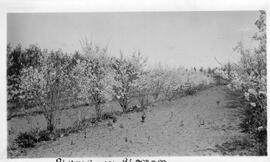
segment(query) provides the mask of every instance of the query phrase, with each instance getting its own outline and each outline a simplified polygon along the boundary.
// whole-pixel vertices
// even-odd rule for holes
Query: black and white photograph
[[[267,11],[263,9],[258,10],[210,11],[154,11],[106,12],[6,12],[6,64],[2,65],[6,70],[6,112],[7,144],[6,149],[8,159],[44,158],[74,157],[151,157],[162,156],[166,157],[201,156],[267,156],[267,40]]]

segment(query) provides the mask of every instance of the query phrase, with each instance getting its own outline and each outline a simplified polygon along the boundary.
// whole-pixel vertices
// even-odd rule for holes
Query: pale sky
[[[220,62],[235,61],[239,58],[239,54],[233,52],[232,48],[236,46],[238,41],[243,40],[246,48],[254,47],[255,41],[251,41],[251,37],[257,30],[254,24],[260,13],[256,11],[244,11],[236,12],[228,11],[226,12],[144,12],[122,13],[44,13],[19,13],[8,14],[7,26],[8,32],[7,37],[7,41],[14,45],[21,43],[23,47],[27,47],[31,44],[38,44],[41,48],[52,49],[61,49],[66,52],[73,52],[81,49],[80,40],[86,38],[101,46],[108,46],[111,55],[118,56],[120,50],[129,55],[134,51],[140,50],[143,55],[147,57],[150,64],[160,63],[175,67],[180,66],[213,67],[218,65],[214,58],[215,56]]]

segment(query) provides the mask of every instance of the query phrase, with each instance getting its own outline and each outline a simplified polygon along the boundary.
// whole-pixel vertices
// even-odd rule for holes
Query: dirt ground
[[[231,101],[226,96],[226,86],[216,86],[199,92],[192,96],[187,96],[174,101],[161,103],[146,110],[146,117],[145,122],[141,122],[142,112],[125,114],[119,117],[116,123],[112,126],[108,126],[108,120],[102,122],[95,126],[90,127],[84,131],[57,139],[56,141],[52,141],[40,143],[34,148],[28,149],[23,157],[90,157],[133,156],[172,156],[195,155],[224,155],[224,149],[220,148],[222,144],[235,139],[245,136],[240,132],[239,123],[240,122],[238,109],[227,107],[227,103]],[[243,153],[237,152],[236,155]]]

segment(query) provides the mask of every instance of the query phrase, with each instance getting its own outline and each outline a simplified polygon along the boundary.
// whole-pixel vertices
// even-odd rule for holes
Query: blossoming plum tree
[[[40,62],[40,66],[35,67],[31,66],[23,69],[21,74],[20,81],[21,79],[20,88],[21,92],[20,98],[28,102],[34,102],[37,107],[42,110],[45,117],[47,121],[47,130],[53,131],[55,127],[55,115],[54,117],[55,110],[59,109],[61,98],[62,96],[66,95],[66,90],[69,89],[69,85],[67,81],[67,75],[66,71],[67,63],[62,59],[64,54],[60,51],[52,52],[50,53],[43,53]]]
[[[83,55],[83,59],[79,60],[78,61],[72,72],[74,79],[77,83],[78,89],[78,96],[86,101],[91,104],[92,102],[95,106],[95,108],[97,119],[100,120],[101,118],[101,105],[107,101],[112,99],[112,86],[114,82],[113,73],[110,67],[110,59],[107,55],[107,48],[100,48],[97,46],[95,46],[91,43],[86,43],[83,49],[84,53]]]
[[[118,101],[123,110],[123,112],[127,112],[128,110],[129,99],[134,91],[135,86],[136,88],[135,81],[139,79],[143,71],[143,67],[145,66],[146,60],[146,59],[141,56],[139,52],[138,54],[134,54],[131,58],[124,57],[121,53],[120,58],[114,58],[112,61],[112,68],[114,72],[114,79],[116,84],[113,87],[114,91],[114,95],[115,97]]]

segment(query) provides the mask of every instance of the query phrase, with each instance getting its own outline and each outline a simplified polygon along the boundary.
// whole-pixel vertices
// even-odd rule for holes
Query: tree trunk
[[[101,120],[101,111],[100,104],[96,103],[95,105],[95,109],[98,122],[99,121]]]
[[[126,113],[128,109],[128,100],[126,96],[123,97],[119,99],[119,103],[124,113]]]
[[[47,116],[46,114],[45,117],[47,121],[47,131],[48,129],[51,133],[55,128],[54,123],[54,116],[53,112],[48,112]]]

